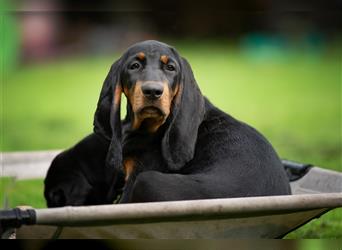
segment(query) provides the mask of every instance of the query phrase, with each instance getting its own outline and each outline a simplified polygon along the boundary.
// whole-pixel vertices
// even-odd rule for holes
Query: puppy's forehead
[[[138,43],[132,46],[127,50],[128,56],[136,55],[137,54],[142,52],[143,53],[146,55],[152,55],[150,56],[157,55],[155,56],[162,55],[169,55],[173,54],[170,46],[166,44],[160,42],[154,41],[143,41],[145,42]]]

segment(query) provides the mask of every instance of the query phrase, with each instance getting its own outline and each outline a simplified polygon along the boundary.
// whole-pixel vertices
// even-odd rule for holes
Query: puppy
[[[144,41],[131,46],[112,66],[103,85],[94,118],[94,133],[71,149],[58,156],[52,164],[45,181],[46,185],[45,196],[49,206],[101,204],[112,203],[120,193],[122,203],[240,197],[290,194],[289,182],[282,164],[270,143],[255,129],[218,109],[203,96],[197,84],[189,64],[175,49],[166,44],[155,41]],[[127,114],[124,120],[120,121],[120,106],[122,93],[127,99]]]

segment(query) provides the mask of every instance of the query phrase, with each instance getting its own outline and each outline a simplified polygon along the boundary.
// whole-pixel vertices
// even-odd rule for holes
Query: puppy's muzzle
[[[143,93],[146,98],[150,100],[155,100],[159,99],[162,95],[164,90],[163,82],[147,81],[143,83],[141,87]]]

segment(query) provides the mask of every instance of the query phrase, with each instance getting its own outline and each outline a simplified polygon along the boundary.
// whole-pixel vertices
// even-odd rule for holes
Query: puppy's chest
[[[123,145],[123,167],[125,172],[126,180],[131,176],[136,175],[141,172],[146,171],[153,170],[162,172],[166,172],[166,165],[164,162],[161,151],[161,142],[156,138],[145,138],[141,136],[137,136],[133,137],[125,137]]]

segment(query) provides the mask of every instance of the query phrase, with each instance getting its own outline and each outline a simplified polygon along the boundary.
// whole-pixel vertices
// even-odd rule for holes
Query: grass
[[[317,53],[310,51],[289,49],[284,51],[276,50],[271,53],[251,52],[245,49],[237,49],[223,43],[218,44],[202,43],[176,43],[176,47],[191,64],[202,91],[216,106],[253,126],[265,135],[274,146],[281,157],[311,163],[341,172],[341,66],[339,49]],[[14,151],[43,150],[69,147],[92,131],[92,121],[100,89],[113,59],[108,57],[91,58],[85,57],[57,61],[49,63],[23,66],[15,72],[5,74],[2,89],[1,130],[1,151]],[[42,180],[14,181],[1,178],[2,202],[7,196],[10,207],[23,204],[31,205],[35,207],[44,207],[45,203],[42,194]],[[337,238],[342,236],[342,217],[341,208],[330,212],[304,226],[287,236],[289,238]]]
[[[0,197],[0,201],[2,201],[1,207],[12,208],[18,206],[27,205],[32,206],[36,208],[45,208],[46,204],[43,195],[43,180],[41,179],[24,180],[16,181],[11,178],[0,178],[0,191],[1,189]]]

